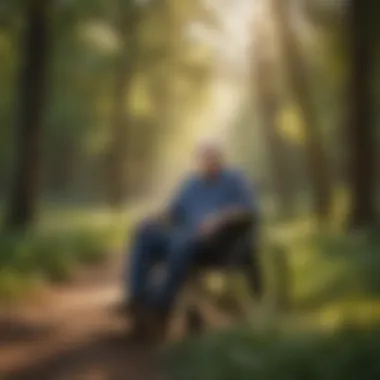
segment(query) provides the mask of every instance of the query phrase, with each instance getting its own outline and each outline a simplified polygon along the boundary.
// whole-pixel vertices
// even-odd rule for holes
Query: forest
[[[220,140],[234,164],[242,168],[257,189],[263,226],[262,251],[268,295],[246,323],[236,323],[219,333],[217,327],[198,338],[172,345],[163,361],[174,379],[226,380],[233,379],[378,379],[380,372],[378,360],[380,329],[380,243],[379,230],[380,158],[380,69],[380,2],[369,0],[0,0],[0,357],[10,344],[4,337],[2,315],[6,315],[5,331],[18,318],[8,311],[24,307],[41,310],[46,306],[36,306],[51,294],[74,286],[72,293],[80,293],[81,279],[86,273],[97,272],[92,284],[101,286],[107,268],[111,266],[113,288],[120,286],[115,262],[126,249],[136,219],[166,202],[181,175],[189,168],[195,143],[204,137]],[[223,297],[242,298],[245,304],[252,303],[234,280],[224,279]],[[9,354],[0,369],[22,372],[24,361]],[[104,379],[124,379],[127,372],[108,372],[110,364],[104,356]],[[38,379],[62,379],[57,368],[51,374],[35,375]],[[89,306],[88,313],[101,314]]]

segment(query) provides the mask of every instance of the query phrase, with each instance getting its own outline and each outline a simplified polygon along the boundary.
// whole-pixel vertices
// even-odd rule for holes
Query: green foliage
[[[276,314],[264,304],[259,312],[265,316],[264,321],[253,323],[251,327],[245,327],[226,332],[207,335],[199,339],[174,346],[173,352],[169,350],[169,366],[173,371],[174,379],[236,380],[251,379],[265,380],[290,379],[340,380],[353,379],[377,379],[380,373],[380,366],[377,359],[380,348],[380,288],[379,279],[380,261],[378,255],[380,243],[376,233],[353,234],[349,236],[332,231],[316,232],[313,226],[305,221],[280,226],[269,230],[270,240],[276,241],[276,246],[286,248],[282,254],[286,259],[291,281],[287,284],[291,295],[291,308],[289,313]],[[278,250],[272,241],[263,251],[264,262],[269,270],[266,274],[270,299],[285,289],[278,288],[278,276],[271,273],[276,270],[273,260],[273,250]]]
[[[60,283],[69,281],[74,277],[80,268],[101,264],[108,258],[115,249],[119,248],[124,239],[125,220],[116,219],[109,214],[85,211],[75,211],[58,209],[45,213],[43,219],[37,229],[26,234],[10,234],[4,232],[0,234],[0,300],[15,299],[28,296],[30,292],[39,288],[39,283],[54,282]],[[111,223],[112,219],[116,224]]]
[[[8,303],[25,300],[25,297],[37,292],[37,291],[41,289],[42,284],[39,278],[35,276],[29,275],[30,276],[24,275],[20,276],[18,272],[9,268],[2,268],[0,271],[0,303]]]
[[[377,272],[380,267],[380,262],[377,253],[379,249],[379,242],[375,240],[367,233],[348,236],[334,233],[317,233],[310,236],[299,238],[299,242],[293,245],[294,249],[289,259],[293,268],[293,278],[294,290],[293,294],[295,305],[317,308],[326,303],[349,298],[356,298],[366,296],[372,296],[380,293],[380,284],[378,279]]]
[[[108,241],[104,234],[99,233],[97,230],[91,232],[78,230],[76,231],[62,232],[46,236],[38,234],[31,234],[28,236],[21,236],[17,235],[13,236],[5,235],[0,236],[0,250],[1,252],[0,263],[1,268],[6,272],[10,270],[14,273],[18,273],[21,277],[31,275],[36,275],[51,281],[67,281],[75,274],[75,270],[81,265],[96,264],[101,262],[107,257],[108,249],[107,245]]]
[[[360,378],[371,380],[377,379],[380,374],[380,364],[378,360],[378,354],[380,347],[380,327],[375,327],[371,329],[351,326],[344,326],[337,331],[331,332],[316,331],[307,333],[287,332],[276,330],[265,330],[257,332],[247,330],[233,331],[184,344],[181,348],[177,346],[170,357],[175,379],[224,380],[237,380],[244,379],[271,380],[284,379],[301,380],[305,379],[316,380],[355,380]]]

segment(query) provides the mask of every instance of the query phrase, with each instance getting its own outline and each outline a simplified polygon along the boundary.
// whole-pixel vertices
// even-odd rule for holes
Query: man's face
[[[200,151],[198,157],[198,167],[200,172],[204,177],[211,178],[217,176],[221,170],[223,165],[223,161],[221,152],[215,148],[205,148]]]

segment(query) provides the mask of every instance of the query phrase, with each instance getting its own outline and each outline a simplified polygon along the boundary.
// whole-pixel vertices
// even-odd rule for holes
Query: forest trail
[[[0,319],[0,380],[144,380],[160,380],[164,378],[159,369],[159,355],[160,347],[138,345],[128,342],[128,323],[119,319],[112,311],[113,306],[120,300],[120,259],[118,258],[106,266],[88,271],[81,275],[71,284],[53,290],[37,305],[20,310],[8,310]],[[170,328],[170,340],[181,338],[182,334],[180,318],[177,318]],[[229,318],[222,318],[210,310],[206,319],[212,318],[212,328],[218,325],[223,326],[229,323]]]
[[[118,380],[142,380],[149,379],[154,380],[160,378],[155,363],[158,351],[153,347],[139,347],[128,343],[126,321],[121,321],[112,312],[112,308],[120,298],[120,264],[119,259],[102,268],[92,270],[82,275],[71,284],[51,291],[38,305],[28,307],[27,310],[9,310],[0,318],[0,380],[7,380]]]

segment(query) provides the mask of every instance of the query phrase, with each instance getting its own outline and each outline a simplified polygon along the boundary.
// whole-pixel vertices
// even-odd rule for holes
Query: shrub
[[[38,232],[21,235],[4,234],[0,235],[0,277],[0,299],[18,298],[21,293],[28,293],[28,284],[36,279],[44,279],[49,282],[65,282],[71,279],[76,272],[81,266],[98,264],[105,260],[113,248],[114,242],[114,236],[113,231],[88,228],[60,231],[52,231],[48,233]]]
[[[335,233],[317,233],[313,232],[287,241],[286,252],[291,278],[292,312],[266,319],[276,327],[264,329],[243,328],[224,333],[208,335],[196,340],[177,345],[169,354],[169,366],[175,379],[222,380],[276,380],[281,379],[298,380],[349,380],[363,379],[374,380],[380,378],[380,362],[378,358],[380,350],[380,283],[378,274],[380,270],[379,239],[373,235],[364,234],[347,236]],[[269,282],[274,289],[278,279],[275,270],[271,268]],[[269,258],[269,250],[264,250],[266,266],[275,266]]]
[[[380,328],[364,329],[353,327],[347,327],[333,333],[322,332],[296,333],[282,333],[278,331],[267,331],[259,333],[246,330],[211,336],[175,348],[170,355],[169,365],[174,379],[225,380],[247,380],[251,379],[264,380],[290,379],[295,380],[351,380],[361,379],[374,380],[379,378],[380,372],[380,363],[377,356],[380,351]]]

